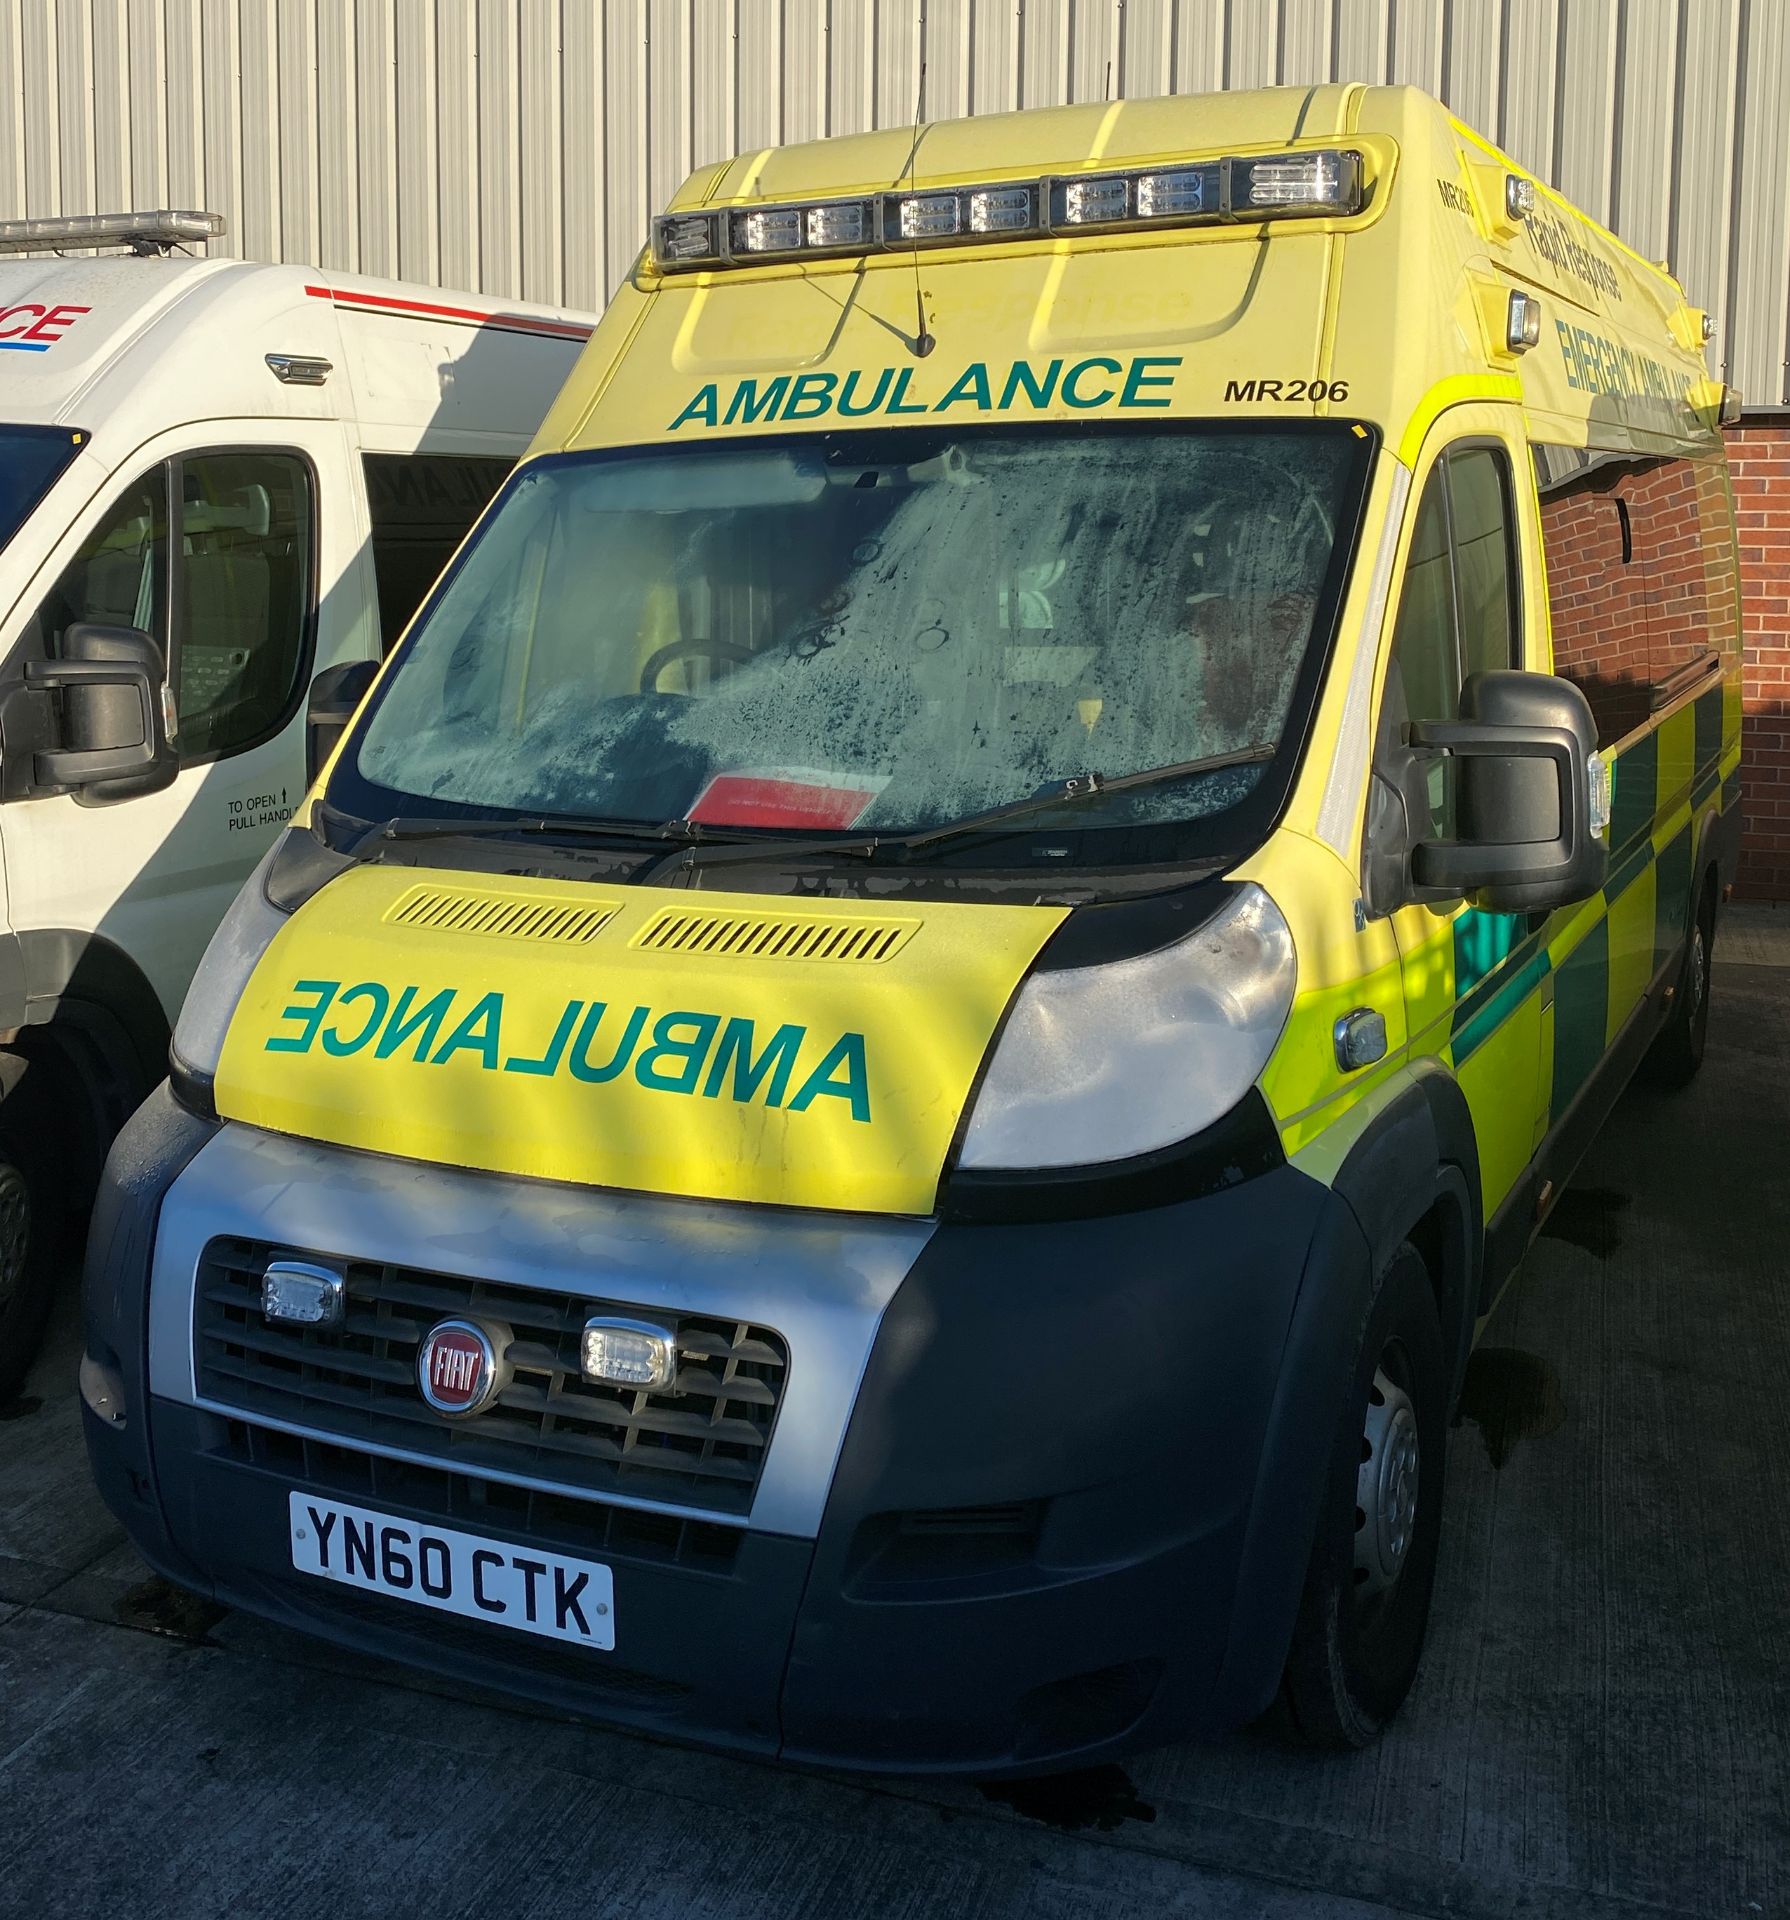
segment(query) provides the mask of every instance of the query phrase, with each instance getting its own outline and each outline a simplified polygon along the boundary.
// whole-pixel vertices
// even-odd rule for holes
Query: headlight
[[[1170,1146],[1207,1128],[1237,1104],[1265,1066],[1291,1010],[1296,976],[1293,940],[1279,909],[1261,888],[1249,883],[1197,931],[1148,955],[1103,965],[1034,974],[1021,989],[976,1099],[958,1163],[965,1169],[1059,1168],[1113,1162]]]
[[[289,916],[266,899],[265,881],[291,831],[287,828],[247,880],[208,944],[190,985],[174,1032],[170,1053],[171,1088],[187,1107],[214,1118],[212,1088],[229,1024],[255,966]]]

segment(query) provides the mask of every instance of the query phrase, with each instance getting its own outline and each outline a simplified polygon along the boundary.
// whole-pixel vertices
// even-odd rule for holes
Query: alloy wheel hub
[[[1419,1489],[1420,1446],[1414,1406],[1409,1396],[1381,1370],[1376,1371],[1368,1402],[1357,1481],[1354,1567],[1357,1592],[1367,1597],[1388,1591],[1397,1582],[1413,1537]]]

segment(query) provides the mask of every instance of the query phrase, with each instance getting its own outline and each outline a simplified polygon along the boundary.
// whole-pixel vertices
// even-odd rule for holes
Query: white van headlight
[[[244,884],[209,943],[192,980],[175,1028],[170,1051],[171,1085],[184,1104],[212,1118],[212,1088],[229,1024],[255,967],[289,915],[269,902],[263,885],[291,829],[286,828]]]
[[[1033,974],[1021,989],[976,1098],[957,1164],[964,1169],[1015,1170],[1085,1166],[1124,1160],[1174,1145],[1214,1124],[1242,1099],[1267,1062],[1292,1008],[1296,975],[1293,939],[1282,914],[1261,887],[1247,883],[1201,928],[1152,953],[1107,964]]]

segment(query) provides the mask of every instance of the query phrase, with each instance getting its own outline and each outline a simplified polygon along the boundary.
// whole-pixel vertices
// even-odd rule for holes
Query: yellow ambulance
[[[998,1774],[1084,1763],[1268,1709],[1316,1744],[1361,1745],[1394,1714],[1417,1669],[1436,1565],[1448,1422],[1476,1331],[1632,1071],[1686,1080],[1702,1055],[1714,919],[1737,849],[1741,666],[1734,530],[1704,318],[1678,286],[1415,90],[1336,86],[1032,112],[762,152],[698,171],[678,194],[520,465],[341,731],[312,794],[212,942],[174,1037],[171,1073],[114,1153],[88,1257],[83,1400],[98,1481],[147,1559],[186,1586],[334,1640],[659,1734],[838,1767]]]

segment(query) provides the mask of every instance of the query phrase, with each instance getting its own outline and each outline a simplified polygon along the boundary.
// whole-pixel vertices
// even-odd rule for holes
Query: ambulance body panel
[[[1435,1560],[1445,1430],[1476,1331],[1635,1066],[1682,1080],[1700,1059],[1715,911],[1737,852],[1740,660],[1733,521],[1700,316],[1675,284],[1412,90],[1339,87],[1052,110],[743,156],[686,182],[485,526],[437,592],[205,961],[89,1258],[97,1469],[145,1553],[176,1576],[314,1631],[679,1736],[867,1769],[1001,1772],[1083,1763],[1260,1712],[1279,1688],[1310,1739],[1359,1745],[1395,1711],[1416,1667]],[[511,1575],[516,1553],[580,1553],[614,1573],[604,1637]],[[465,1596],[429,1526],[483,1537],[491,1586]],[[156,1434],[154,1511],[120,1489]],[[577,1644],[578,1665],[529,1651],[543,1633]]]
[[[5,919],[0,931],[0,1028],[14,1035],[15,1084],[34,1083],[0,1133],[54,1137],[68,1206],[81,1207],[117,1126],[163,1071],[168,1033],[207,940],[251,869],[289,819],[306,786],[304,692],[316,671],[376,659],[523,445],[588,335],[589,321],[546,307],[497,307],[397,283],[221,260],[105,257],[0,260],[0,683]],[[149,632],[174,727],[158,779],[126,795],[46,777],[40,756],[72,738],[69,695],[28,685],[29,664],[59,655],[65,630],[82,620]],[[0,1282],[0,1381],[19,1377],[34,1338]],[[169,488],[179,484],[179,554],[169,563]],[[47,1278],[27,1248],[32,1271],[29,1321],[41,1312]]]

